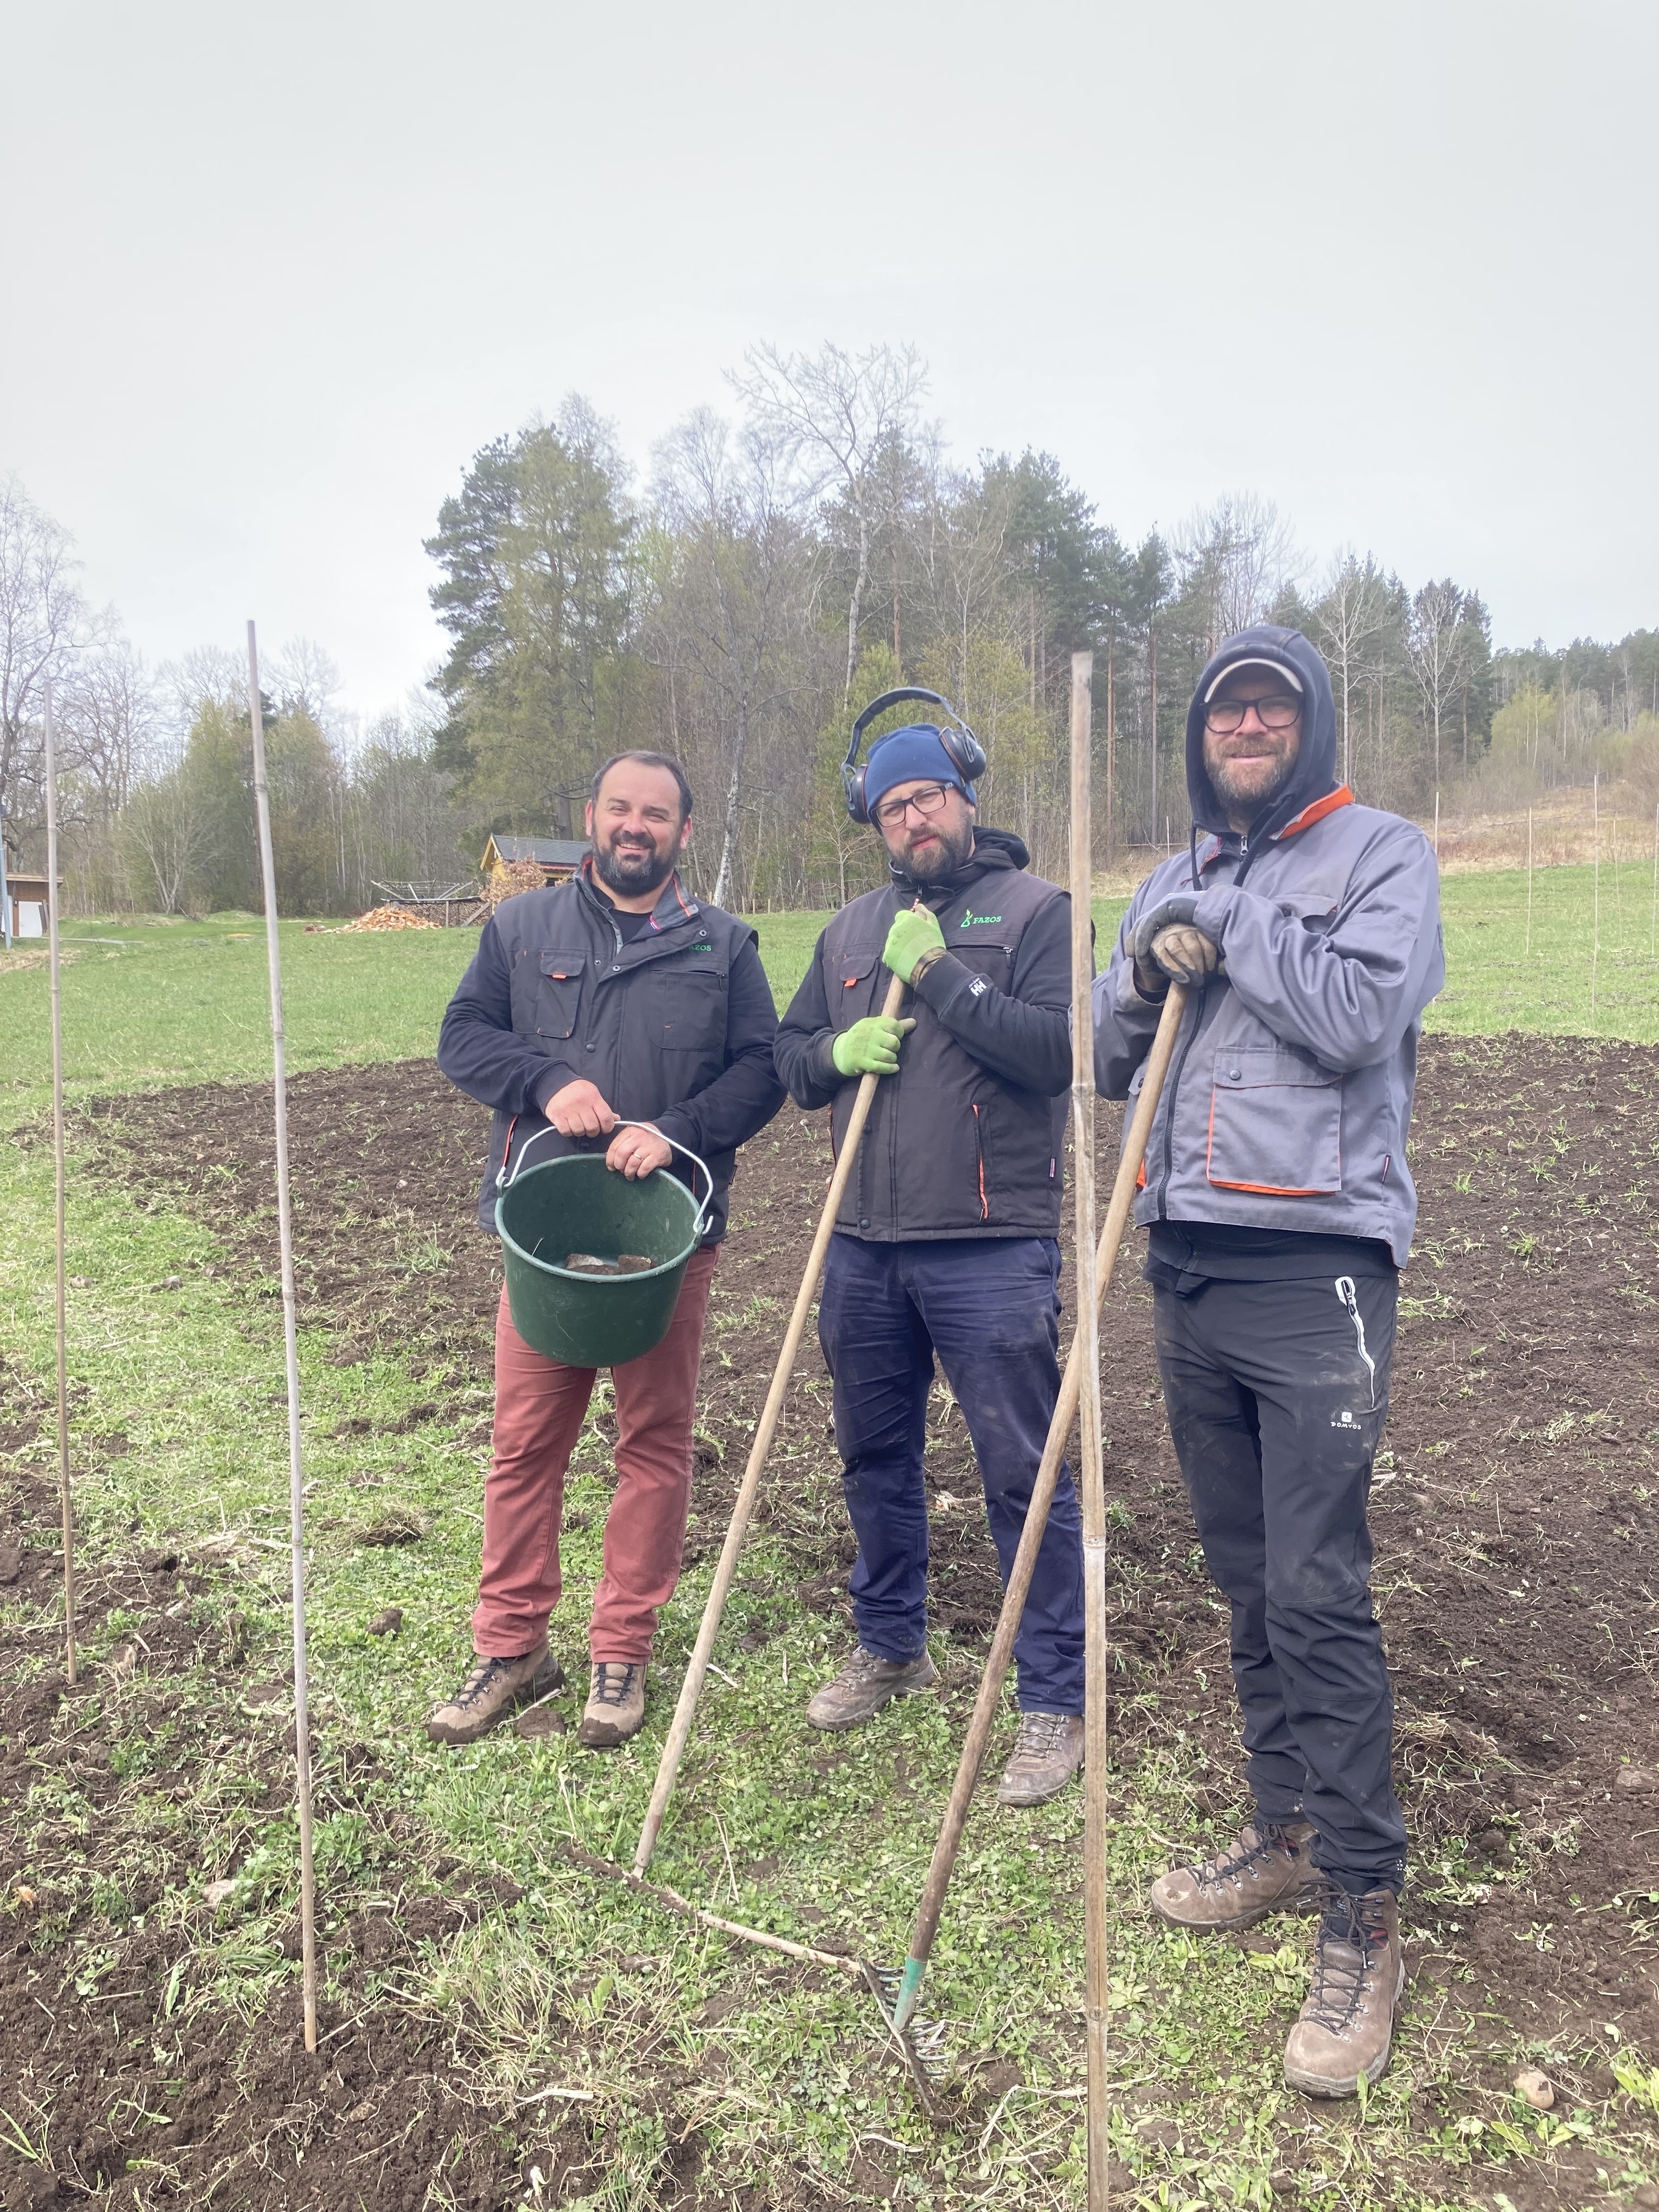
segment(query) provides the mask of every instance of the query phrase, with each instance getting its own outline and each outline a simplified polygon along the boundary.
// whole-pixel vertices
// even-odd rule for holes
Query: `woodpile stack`
[[[413,908],[390,904],[382,904],[373,908],[358,918],[343,926],[343,933],[413,929],[428,930],[438,928],[441,925]]]
[[[490,869],[484,888],[483,897],[484,915],[491,915],[507,899],[526,891],[543,889],[546,880],[542,866],[535,860],[519,860],[507,863],[499,862]]]

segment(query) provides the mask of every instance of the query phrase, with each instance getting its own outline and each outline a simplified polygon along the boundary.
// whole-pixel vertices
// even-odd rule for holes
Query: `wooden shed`
[[[531,862],[540,867],[545,884],[564,882],[574,875],[590,850],[588,841],[551,838],[500,833],[491,835],[483,854],[483,867],[486,876],[497,867],[504,867],[514,863]]]
[[[43,874],[21,874],[6,870],[6,893],[11,911],[9,918],[11,935],[15,940],[25,934],[21,908],[27,907],[39,911],[30,913],[28,936],[44,935],[47,925],[48,878]],[[59,876],[57,885],[61,892],[63,878]]]

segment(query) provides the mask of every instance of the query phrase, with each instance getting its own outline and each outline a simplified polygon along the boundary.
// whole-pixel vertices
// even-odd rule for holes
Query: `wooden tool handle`
[[[937,1929],[955,1860],[990,1735],[1053,1499],[1066,1443],[1081,1395],[1083,1352],[1075,1334],[1019,1543],[917,1917],[895,2015],[902,2027],[909,2019]],[[1171,983],[1147,1062],[1146,1077],[1121,1156],[1097,1249],[1097,1297],[1103,1299],[1135,1194],[1137,1180],[1187,1000],[1185,988]]]
[[[648,1865],[675,1783],[764,1467],[781,1415],[799,1348],[817,1292],[830,1240],[881,1077],[868,1073],[861,1078],[794,1306],[751,1449],[670,1729],[662,1751],[652,1796],[635,1851],[633,1871],[640,1875]],[[908,988],[903,978],[894,975],[882,1011],[886,1017],[897,1018]]]

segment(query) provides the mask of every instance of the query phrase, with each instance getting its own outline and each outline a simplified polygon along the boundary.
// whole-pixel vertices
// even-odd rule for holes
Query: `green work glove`
[[[899,1049],[903,1036],[916,1025],[914,1019],[879,1016],[865,1018],[836,1037],[832,1048],[832,1059],[836,1070],[845,1077],[890,1074],[897,1071]]]
[[[929,909],[905,909],[896,915],[888,934],[881,957],[887,967],[908,983],[913,982],[919,969],[943,954],[947,948],[938,919]]]

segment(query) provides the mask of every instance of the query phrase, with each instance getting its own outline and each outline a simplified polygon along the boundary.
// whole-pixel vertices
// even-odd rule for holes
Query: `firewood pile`
[[[441,927],[439,923],[411,908],[392,904],[382,904],[373,908],[356,919],[343,925],[342,933],[416,929],[432,930]]]
[[[489,872],[483,890],[483,907],[485,915],[492,915],[505,900],[527,891],[543,889],[546,879],[541,866],[535,860],[520,860],[507,863],[498,862]]]

